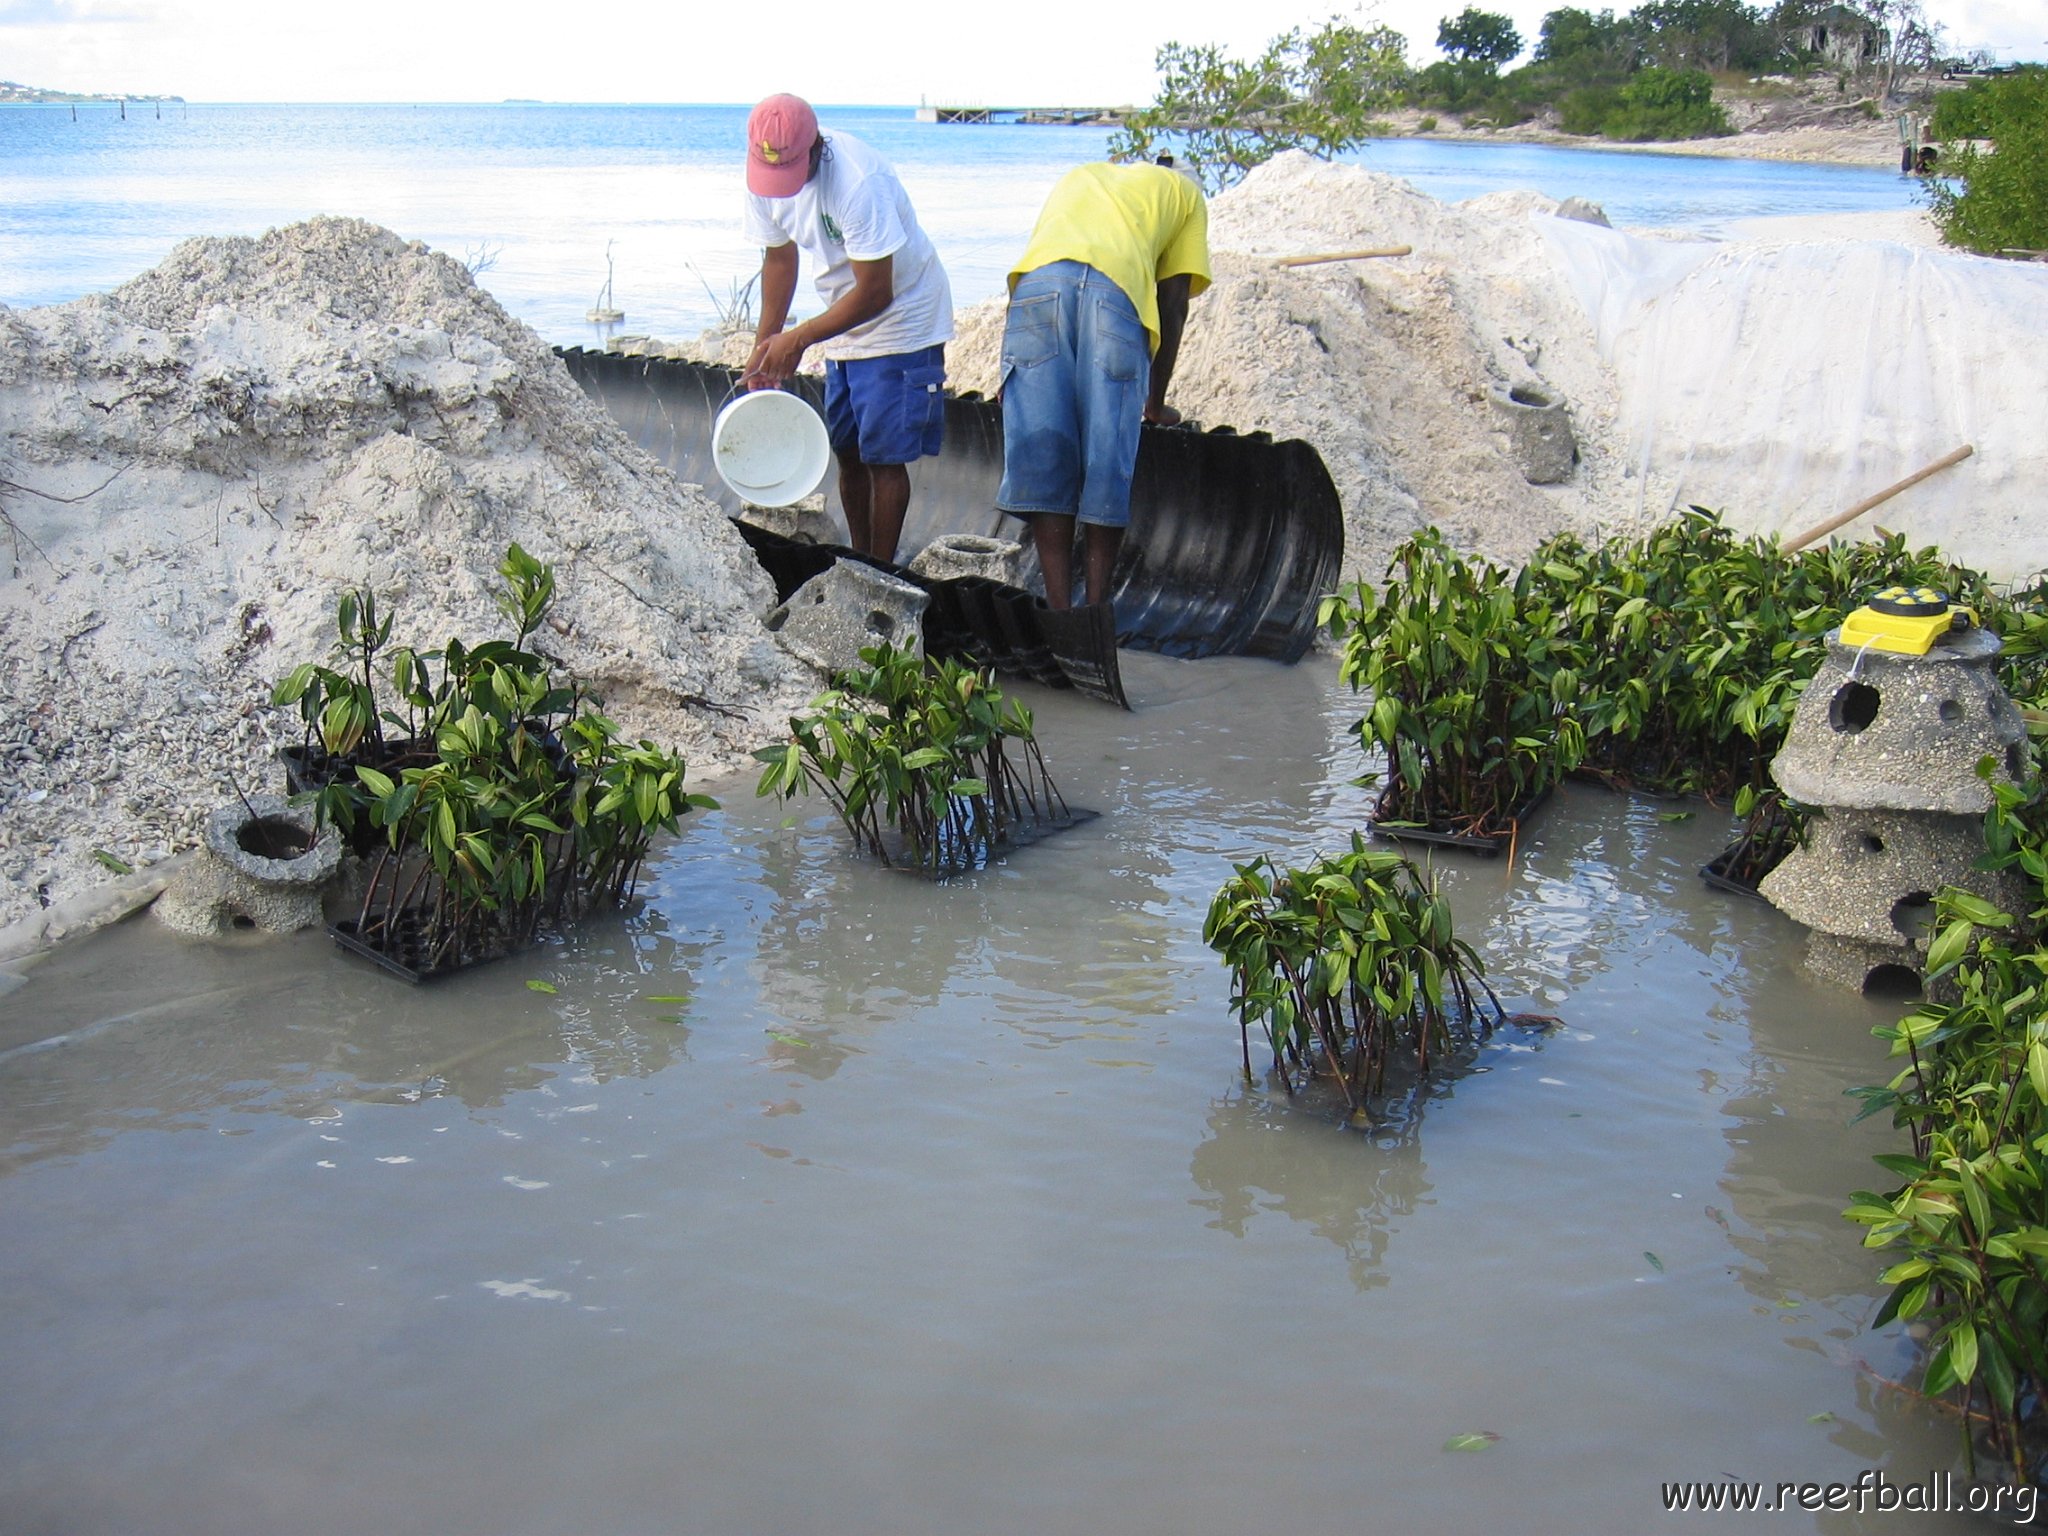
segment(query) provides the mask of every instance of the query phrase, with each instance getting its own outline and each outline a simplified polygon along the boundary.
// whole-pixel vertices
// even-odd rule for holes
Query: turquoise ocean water
[[[462,259],[487,259],[479,279],[512,311],[557,344],[594,343],[604,334],[584,319],[610,274],[626,332],[682,337],[702,329],[759,262],[740,234],[742,106],[496,105],[344,106],[128,104],[0,107],[0,302],[16,308],[58,302],[111,287],[157,263],[185,237],[248,234],[321,213],[361,216]],[[1911,207],[1916,187],[1890,171],[1540,147],[1384,140],[1350,157],[1448,202],[1510,187],[1591,198],[1619,225],[1713,229],[1741,217]],[[996,294],[1048,187],[1068,167],[1104,154],[1106,130],[1048,126],[919,124],[911,107],[823,107],[822,120],[861,135],[896,162],[964,304]]]

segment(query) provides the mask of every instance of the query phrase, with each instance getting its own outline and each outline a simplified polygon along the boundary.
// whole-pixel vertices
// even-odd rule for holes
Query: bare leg
[[[910,495],[910,479],[906,465],[869,465],[868,472],[870,491],[868,513],[870,544],[864,552],[876,558],[894,562]]]
[[[1123,529],[1090,524],[1086,526],[1084,552],[1087,602],[1091,605],[1108,601],[1110,594],[1111,578],[1124,533]]]
[[[1033,513],[1030,519],[1033,540],[1043,577],[1048,604],[1052,609],[1063,610],[1071,607],[1072,577],[1072,547],[1075,518],[1070,514]]]
[[[871,528],[871,485],[868,466],[857,459],[841,456],[839,460],[839,488],[842,507],[848,526],[850,546],[857,552],[868,553]]]

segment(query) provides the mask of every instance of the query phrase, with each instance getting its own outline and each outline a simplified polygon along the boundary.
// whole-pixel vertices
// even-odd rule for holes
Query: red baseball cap
[[[753,109],[747,124],[748,152],[746,178],[749,191],[763,197],[787,197],[795,194],[810,177],[810,150],[819,137],[816,114],[806,101],[791,94],[777,94],[764,99]]]

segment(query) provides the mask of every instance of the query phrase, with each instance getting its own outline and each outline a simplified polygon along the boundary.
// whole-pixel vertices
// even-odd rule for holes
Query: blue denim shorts
[[[1001,356],[1005,472],[997,496],[998,509],[1012,514],[1061,513],[1104,527],[1125,527],[1130,521],[1130,488],[1150,374],[1150,336],[1126,293],[1096,269],[1074,261],[1058,261],[1024,274],[1011,293]]]
[[[945,409],[943,344],[913,352],[872,358],[827,361],[823,410],[831,446],[838,459],[872,465],[901,465],[941,452]]]

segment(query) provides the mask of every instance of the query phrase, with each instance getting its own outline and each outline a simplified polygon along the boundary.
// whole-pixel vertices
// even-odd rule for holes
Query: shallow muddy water
[[[1199,939],[1204,908],[1234,858],[1336,849],[1365,816],[1349,700],[1327,665],[1124,657],[1135,714],[1025,687],[1062,789],[1102,818],[944,886],[857,862],[821,803],[786,812],[737,783],[657,859],[642,908],[524,957],[412,991],[313,937],[195,946],[140,919],[51,957],[0,1003],[0,1499],[11,1536],[99,1533],[1099,1533],[1490,1529],[1627,1532],[1700,1518],[1661,1514],[1663,1481],[1914,1481],[1957,1464],[1953,1424],[1880,1383],[1912,1369],[1903,1339],[1868,1333],[1881,1265],[1837,1214],[1894,1133],[1851,1118],[1843,1089],[1888,1075],[1870,1028],[1898,1011],[1808,981],[1789,920],[1698,880],[1728,821],[1571,786],[1528,829],[1513,867],[1459,856],[1442,867],[1460,923],[1509,1003],[1562,1016],[1551,1033],[1506,1032],[1467,1074],[1375,1132],[1241,1077],[1225,973]],[[1965,1530],[1964,1518],[1789,1514],[1770,1529]],[[1454,1435],[1498,1435],[1477,1454],[1445,1450]]]

